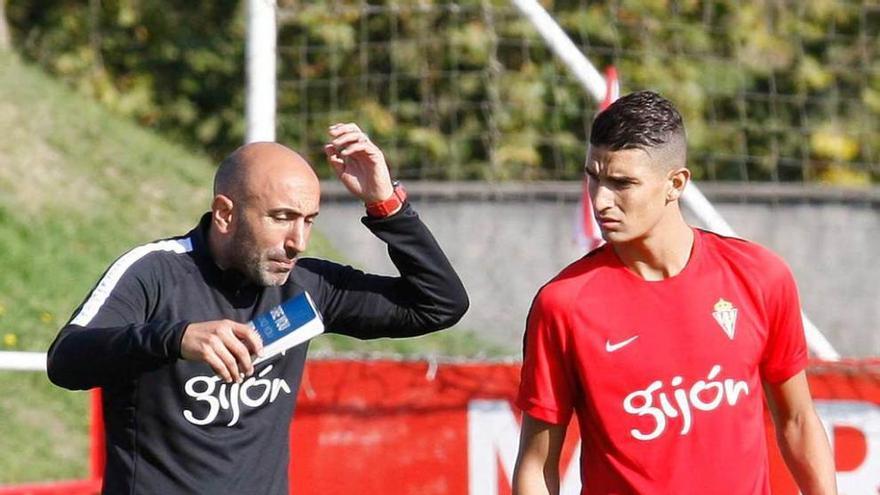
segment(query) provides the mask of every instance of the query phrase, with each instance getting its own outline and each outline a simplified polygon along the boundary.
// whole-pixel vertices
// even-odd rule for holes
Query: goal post
[[[275,141],[276,127],[276,95],[277,27],[276,16],[277,6],[275,0],[247,0],[246,79],[246,142],[265,141]]]

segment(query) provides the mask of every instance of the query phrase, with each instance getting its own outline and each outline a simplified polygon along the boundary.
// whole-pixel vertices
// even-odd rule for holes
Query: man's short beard
[[[284,284],[290,275],[273,274],[268,268],[269,260],[255,243],[255,237],[250,224],[241,216],[239,228],[234,233],[231,240],[230,258],[230,265],[239,271],[251,282],[261,286],[279,286]]]

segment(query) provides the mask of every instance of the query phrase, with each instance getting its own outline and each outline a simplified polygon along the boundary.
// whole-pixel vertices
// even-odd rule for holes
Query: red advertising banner
[[[348,493],[492,495],[510,494],[510,481],[517,452],[520,414],[512,404],[519,381],[519,364],[443,364],[435,366],[422,362],[370,361],[311,361],[307,366],[292,431],[291,466],[291,491],[299,495]],[[808,376],[818,411],[834,446],[840,493],[876,495],[880,489],[880,362],[812,365]],[[580,489],[578,434],[576,420],[569,429],[561,462],[562,494],[578,494]],[[771,447],[771,469],[774,494],[797,494],[797,490],[782,462],[768,416],[768,435]]]

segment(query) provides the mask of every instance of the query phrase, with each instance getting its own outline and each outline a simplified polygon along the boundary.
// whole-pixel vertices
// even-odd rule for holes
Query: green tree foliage
[[[279,139],[304,151],[318,165],[326,127],[334,121],[353,120],[363,123],[387,151],[400,176],[437,179],[574,179],[580,176],[587,130],[596,106],[507,0],[310,0],[280,0],[279,53]],[[622,75],[624,90],[654,89],[671,98],[684,112],[691,142],[691,164],[698,179],[724,180],[825,181],[860,184],[880,177],[880,10],[860,0],[544,0],[544,4],[583,51],[600,67],[615,64]],[[69,0],[10,1],[8,13],[19,50],[113,107],[194,146],[205,147],[217,157],[235,147],[242,137],[243,7],[236,1],[171,3],[154,0],[93,0],[87,5]]]
[[[215,155],[226,153],[242,140],[244,24],[239,0],[172,2],[157,0],[91,0],[87,2],[63,0],[9,0],[7,10],[15,45],[24,55],[121,114],[133,117],[142,124],[156,129],[179,142],[210,151]]]

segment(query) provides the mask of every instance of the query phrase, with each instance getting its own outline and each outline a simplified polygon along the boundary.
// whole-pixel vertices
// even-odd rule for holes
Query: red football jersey
[[[696,230],[692,253],[685,268],[677,275],[661,281],[646,281],[626,268],[609,245],[601,247],[565,269],[538,292],[528,319],[518,407],[533,417],[552,424],[567,424],[573,411],[577,413],[582,439],[581,472],[584,494],[769,494],[768,458],[763,419],[762,379],[776,384],[791,377],[806,367],[807,353],[796,287],[788,266],[773,253],[751,242]]]

